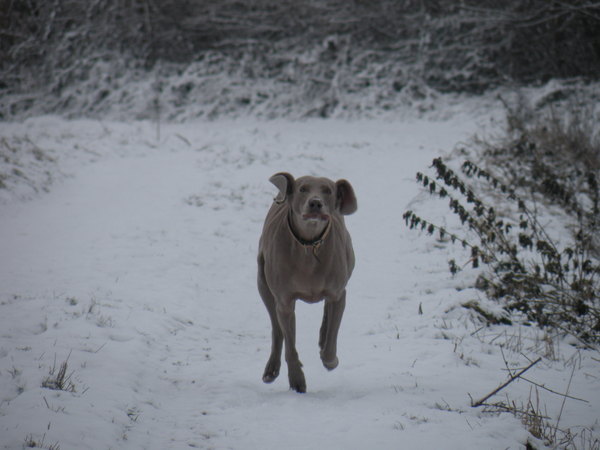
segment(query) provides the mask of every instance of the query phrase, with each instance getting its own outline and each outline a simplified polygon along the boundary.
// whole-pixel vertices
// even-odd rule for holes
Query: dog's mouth
[[[330,217],[326,214],[318,213],[307,213],[302,216],[303,220],[312,221],[328,221]]]

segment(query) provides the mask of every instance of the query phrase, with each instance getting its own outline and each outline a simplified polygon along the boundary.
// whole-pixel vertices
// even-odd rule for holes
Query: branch
[[[520,378],[523,379],[523,380],[549,392],[560,396],[566,398],[586,403],[590,402],[587,400],[572,396],[564,393],[558,392],[549,388],[542,384],[537,383],[527,378],[523,377]]]
[[[551,418],[547,416],[541,415],[535,412],[530,412],[525,410],[519,409],[514,405],[508,405],[501,403],[487,404],[489,403],[483,403],[480,405],[489,408],[494,408],[498,411],[493,412],[509,412],[516,415],[518,414],[529,417],[534,418],[550,420]]]
[[[516,374],[510,376],[509,380],[502,384],[497,388],[487,395],[479,400],[475,402],[471,401],[471,407],[475,407],[482,406],[484,402],[497,393],[503,389],[516,379],[518,378],[528,370],[543,359],[540,357],[534,361],[526,367]]]

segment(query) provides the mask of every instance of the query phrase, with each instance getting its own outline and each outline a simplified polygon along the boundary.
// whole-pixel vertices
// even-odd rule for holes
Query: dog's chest
[[[292,258],[284,258],[274,265],[274,272],[278,273],[279,283],[277,283],[287,294],[306,301],[312,302],[319,301],[325,298],[337,295],[344,289],[349,276],[348,261],[339,255],[334,262],[331,254],[307,247],[299,252],[295,252]]]

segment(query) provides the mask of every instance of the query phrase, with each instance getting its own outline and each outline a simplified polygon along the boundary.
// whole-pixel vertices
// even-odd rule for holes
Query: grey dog
[[[324,313],[319,337],[320,357],[326,369],[333,370],[338,366],[337,349],[337,338],[346,300],[346,286],[354,267],[355,259],[351,239],[342,216],[354,213],[358,206],[351,183],[343,179],[336,182],[329,179],[306,176],[296,179],[288,173],[282,172],[271,176],[270,181],[280,190],[266,217],[259,244],[258,265],[258,290],[268,311],[272,326],[272,342],[271,353],[263,375],[263,382],[270,383],[276,379],[280,372],[282,347],[284,342],[290,388],[300,393],[306,392],[306,382],[295,344],[295,303],[297,299],[312,303],[325,300]]]

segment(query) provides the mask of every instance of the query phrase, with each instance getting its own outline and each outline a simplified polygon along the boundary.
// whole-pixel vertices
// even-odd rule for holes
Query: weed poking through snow
[[[64,391],[73,393],[76,392],[75,386],[71,379],[73,372],[67,375],[68,363],[68,357],[64,362],[62,362],[57,372],[56,365],[56,358],[47,378],[42,383],[42,387],[47,389]]]

